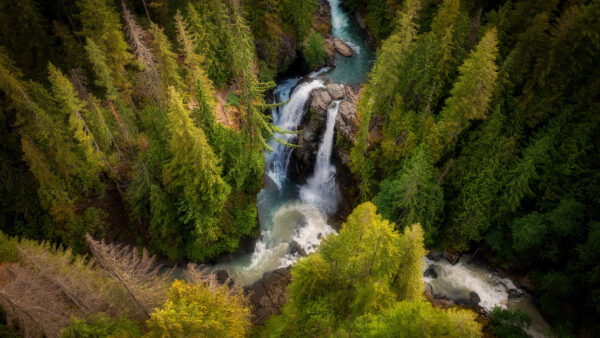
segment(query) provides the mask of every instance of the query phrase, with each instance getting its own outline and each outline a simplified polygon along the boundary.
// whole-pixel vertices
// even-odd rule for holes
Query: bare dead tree
[[[122,315],[127,308],[120,299],[123,293],[120,289],[120,285],[107,278],[99,271],[95,269],[93,261],[84,257],[71,255],[71,249],[63,250],[53,247],[47,243],[38,244],[32,241],[22,240],[18,247],[20,261],[27,266],[33,268],[39,276],[59,289],[66,300],[79,309],[80,312],[86,315],[90,315],[100,312],[106,313],[116,318]],[[117,303],[121,305],[115,307]]]
[[[73,316],[82,316],[77,308],[66,300],[61,289],[55,285],[49,283],[38,275],[34,269],[14,263],[6,265],[3,272],[9,281],[0,287],[0,304],[6,313],[8,325],[19,327],[24,337],[56,337],[60,335],[61,330],[69,325]]]
[[[124,2],[122,2],[123,12],[125,23],[124,28],[133,52],[138,62],[143,68],[143,80],[148,89],[157,101],[159,101],[161,96],[159,88],[160,78],[159,70],[157,62],[151,49],[143,38],[144,34],[144,31],[142,27],[138,25],[135,18],[127,8]]]
[[[184,279],[189,283],[193,285],[203,284],[203,285],[208,287],[212,290],[216,290],[218,288],[227,287],[229,297],[242,295],[242,290],[230,275],[223,283],[219,282],[214,272],[211,272],[209,268],[203,265],[199,265],[194,263],[188,263],[188,264],[183,274]]]
[[[149,317],[150,313],[156,308],[162,305],[166,299],[167,293],[171,280],[174,269],[171,269],[164,273],[161,272],[163,265],[156,262],[156,257],[149,255],[146,249],[142,249],[142,255],[140,256],[136,247],[132,246],[105,243],[105,241],[96,241],[88,234],[86,234],[86,239],[97,264],[103,268],[108,274],[122,284],[128,295],[144,317]]]

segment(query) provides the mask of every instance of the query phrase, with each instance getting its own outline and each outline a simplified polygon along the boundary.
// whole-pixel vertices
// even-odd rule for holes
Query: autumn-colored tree
[[[272,317],[264,326],[267,333],[274,335],[300,336],[313,333],[339,334],[352,327],[357,319],[370,314],[375,315],[392,308],[397,301],[414,302],[422,301],[423,285],[422,281],[423,233],[419,224],[406,227],[402,235],[394,230],[394,225],[376,214],[375,206],[370,203],[364,203],[355,208],[338,234],[330,235],[323,240],[318,252],[299,261],[292,269],[292,281],[288,288],[290,300],[284,307],[281,315]]]
[[[167,300],[163,306],[151,315],[147,323],[149,337],[181,336],[192,337],[205,337],[209,336],[228,337],[244,337],[250,326],[250,312],[245,298],[240,291],[233,292],[226,286],[218,286],[213,284],[201,283],[192,285],[179,280],[175,280],[168,292]]]

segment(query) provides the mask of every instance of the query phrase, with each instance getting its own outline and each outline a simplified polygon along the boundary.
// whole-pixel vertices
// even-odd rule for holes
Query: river
[[[294,144],[296,138],[295,134],[275,135],[269,144],[273,151],[265,153],[265,164],[264,187],[257,196],[257,207],[261,234],[252,253],[240,256],[232,261],[212,267],[225,270],[241,285],[249,285],[261,278],[265,272],[294,264],[301,257],[292,247],[299,247],[307,253],[315,252],[322,237],[335,232],[328,222],[328,217],[334,214],[341,198],[336,180],[335,167],[331,162],[334,139],[335,116],[339,107],[339,102],[335,101],[329,106],[325,133],[321,139],[313,174],[303,186],[289,179],[287,172],[292,148],[274,140],[278,138]],[[325,68],[310,74],[303,81],[299,76],[281,80],[274,91],[275,102],[289,102],[272,110],[273,123],[283,129],[295,131],[301,122],[305,105],[313,89],[322,88],[329,82],[350,85],[358,89],[366,80],[375,56],[374,52],[354,26],[348,15],[340,5],[340,0],[329,0],[332,16],[332,35],[345,41],[355,52],[354,57],[346,57],[336,54],[336,65],[333,69]],[[457,264],[453,265],[444,260],[433,262],[424,257],[424,271],[430,267],[437,272],[437,278],[424,277],[424,282],[431,284],[434,292],[452,299],[468,298],[470,291],[476,292],[481,299],[479,305],[489,311],[496,307],[521,309],[532,317],[533,324],[528,333],[540,337],[550,328],[539,313],[531,296],[521,290],[525,296],[509,300],[509,289],[517,289],[509,279],[503,278],[485,266],[469,263],[466,256]]]

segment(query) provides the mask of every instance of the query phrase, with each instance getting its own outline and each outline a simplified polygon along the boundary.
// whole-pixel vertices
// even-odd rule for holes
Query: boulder
[[[333,45],[336,52],[337,52],[343,56],[349,57],[354,55],[354,51],[347,43],[336,37],[334,37],[332,41],[333,41]]]
[[[448,262],[454,265],[458,263],[460,258],[460,254],[452,251],[445,251],[444,254],[444,256]]]
[[[476,292],[471,291],[469,294],[469,298],[467,299],[458,299],[454,302],[459,305],[463,305],[472,308],[476,308],[481,300],[479,296]]]
[[[326,118],[327,109],[332,100],[332,98],[327,89],[318,88],[314,90],[311,95],[310,106],[313,110]]]
[[[431,249],[427,255],[427,258],[431,260],[436,262],[440,261],[444,257],[443,253],[435,249]]]
[[[521,290],[517,289],[510,289],[508,292],[508,298],[511,299],[517,299],[523,296],[524,294],[525,293]]]
[[[469,295],[469,300],[472,305],[473,306],[478,305],[481,300],[480,296],[477,293],[473,291],[471,291]]]
[[[425,271],[423,275],[425,276],[423,277],[429,277],[434,279],[438,277],[438,274],[435,269],[435,265],[430,265]]]
[[[425,289],[424,293],[425,297],[429,300],[433,299],[433,287],[431,284],[427,283],[425,283]]]
[[[264,274],[262,279],[256,282],[244,290],[249,296],[252,313],[252,323],[255,325],[260,325],[272,315],[279,313],[281,307],[288,299],[286,288],[291,279],[291,272],[286,268],[281,268]]]
[[[344,87],[342,85],[338,84],[329,84],[325,87],[328,93],[333,100],[340,100],[344,99],[345,95]]]
[[[308,256],[305,250],[301,247],[297,241],[291,241],[293,242],[289,243],[288,252],[293,255],[296,254],[302,257]]]

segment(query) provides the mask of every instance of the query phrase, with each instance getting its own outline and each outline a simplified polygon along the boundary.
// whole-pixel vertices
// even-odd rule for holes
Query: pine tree
[[[163,303],[166,297],[166,292],[173,270],[169,270],[165,273],[161,272],[162,265],[156,263],[156,256],[150,256],[146,249],[142,249],[142,254],[140,255],[137,248],[125,245],[109,244],[104,241],[96,241],[87,233],[86,239],[96,263],[106,272],[108,276],[118,282],[123,288],[133,307],[131,315],[139,319],[144,319],[148,317],[152,311]]]
[[[281,7],[281,16],[285,22],[292,26],[294,29],[297,41],[300,43],[303,41],[310,31],[314,20],[314,14],[318,7],[317,1],[313,0],[301,1],[287,0],[283,0],[280,5]]]
[[[104,88],[106,92],[106,98],[110,101],[108,101],[112,114],[116,121],[120,129],[124,139],[127,144],[131,144],[133,140],[132,131],[133,133],[133,120],[129,113],[129,110],[121,104],[120,95],[116,87],[110,70],[107,64],[107,60],[104,54],[92,39],[87,38],[85,48],[88,55],[88,58],[97,77],[96,84]]]
[[[126,89],[130,86],[125,75],[125,66],[131,62],[132,56],[128,50],[119,16],[113,5],[107,0],[78,0],[77,4],[80,11],[79,15],[82,25],[81,35],[85,36],[87,41],[92,40],[96,43],[100,51],[105,55],[110,75],[115,81],[115,85],[122,89]]]
[[[187,71],[186,83],[192,86],[192,90],[196,91],[200,111],[201,110],[208,110],[213,111],[215,106],[214,97],[214,88],[212,82],[206,74],[203,68],[205,61],[203,56],[197,53],[198,47],[197,39],[189,32],[189,26],[178,9],[174,18],[180,52],[184,59],[184,64]]]
[[[234,77],[238,80],[241,91],[241,97],[243,106],[242,119],[242,124],[243,130],[249,141],[249,147],[251,150],[263,146],[269,149],[267,141],[274,133],[277,129],[268,119],[268,117],[262,112],[271,106],[264,104],[263,93],[275,86],[273,82],[260,83],[253,71],[254,55],[254,43],[250,30],[237,7],[234,10],[232,29],[232,49],[234,57],[232,61],[232,69]]]
[[[168,92],[169,102],[169,109],[168,113],[170,137],[169,144],[169,150],[172,158],[163,170],[163,181],[170,191],[181,197],[178,202],[181,219],[185,224],[189,224],[193,230],[192,237],[189,241],[187,248],[187,256],[192,259],[203,259],[210,255],[210,244],[218,240],[223,230],[219,224],[218,215],[222,209],[230,189],[220,176],[222,170],[218,160],[208,142],[204,133],[200,128],[195,126],[174,87],[170,87]]]
[[[379,193],[374,200],[379,212],[387,219],[395,220],[401,228],[417,223],[421,224],[425,232],[426,243],[430,244],[436,236],[440,213],[444,206],[443,193],[443,188],[439,186],[439,180],[436,180],[435,170],[425,148],[421,146],[415,150],[410,158],[406,160],[403,167],[394,180],[382,182]]]
[[[75,150],[84,161],[85,165],[79,167],[80,172],[92,180],[97,175],[101,168],[101,150],[95,140],[94,136],[84,119],[85,113],[84,103],[78,98],[72,84],[63,73],[51,64],[49,64],[49,80],[52,86],[52,91],[56,100],[58,101],[60,110],[66,116],[62,119],[66,119],[71,133],[77,145]]]
[[[170,42],[164,33],[162,28],[152,22],[150,31],[153,36],[153,49],[156,56],[162,84],[162,90],[166,92],[169,86],[173,86],[179,90],[183,87],[183,82],[178,72],[177,55],[173,50]]]
[[[227,8],[222,0],[201,0],[194,3],[189,2],[187,8],[187,18],[190,25],[190,30],[197,40],[198,46],[198,54],[204,56],[204,65],[209,77],[213,82],[217,88],[223,87],[231,77],[232,73],[231,68],[231,64],[234,54],[231,48],[231,29],[229,24],[230,16]]]
[[[485,119],[488,110],[497,75],[497,68],[495,61],[498,52],[497,45],[497,30],[493,28],[487,32],[469,57],[459,69],[460,74],[450,93],[450,97],[446,100],[444,108],[440,114],[440,119],[436,124],[434,129],[428,137],[427,142],[433,150],[435,160],[439,160],[443,153],[450,148],[458,135],[469,125],[469,121],[475,119]]]

